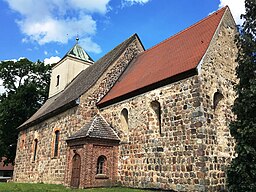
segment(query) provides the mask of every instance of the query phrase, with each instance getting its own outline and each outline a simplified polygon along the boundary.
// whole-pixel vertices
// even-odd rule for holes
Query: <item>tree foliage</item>
[[[15,158],[16,148],[18,133],[17,127],[19,126],[37,111],[42,104],[46,101],[48,94],[49,85],[50,79],[50,66],[38,61],[34,63],[26,59],[22,59],[16,62],[12,61],[4,61],[0,63],[0,77],[3,81],[3,85],[6,91],[0,95],[0,157],[6,157],[6,163],[13,163]]]
[[[237,97],[233,107],[233,111],[237,119],[230,124],[230,131],[236,142],[236,149],[235,147],[236,157],[232,161],[227,173],[229,191],[236,192],[256,192],[256,0],[245,0],[246,14],[241,16],[244,18],[244,22],[241,28],[240,35],[235,39],[239,49],[237,60],[238,62],[237,73],[237,77],[239,78],[239,82],[236,87]]]

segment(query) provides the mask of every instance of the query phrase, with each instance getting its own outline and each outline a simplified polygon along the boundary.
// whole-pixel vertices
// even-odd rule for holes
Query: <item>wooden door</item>
[[[72,170],[71,183],[71,187],[78,188],[80,183],[80,175],[81,163],[81,159],[80,155],[76,154],[75,154],[72,160]]]

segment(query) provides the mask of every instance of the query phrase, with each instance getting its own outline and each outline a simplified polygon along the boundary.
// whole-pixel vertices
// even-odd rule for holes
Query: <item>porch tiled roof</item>
[[[101,115],[96,115],[93,119],[77,132],[70,136],[67,140],[71,140],[83,138],[90,138],[103,139],[114,140],[119,141],[120,140],[118,136],[115,132],[111,127]]]

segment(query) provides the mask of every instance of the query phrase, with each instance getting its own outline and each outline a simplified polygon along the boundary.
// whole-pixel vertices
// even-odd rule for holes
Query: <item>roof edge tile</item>
[[[181,34],[187,31],[203,22],[216,14],[217,14],[223,10],[223,9],[227,9],[228,7],[229,6],[224,6],[226,7],[221,8],[215,12],[202,19],[188,27],[177,33],[176,33],[172,36],[153,46],[146,50],[145,52],[149,51],[156,48],[161,45],[172,39]]]

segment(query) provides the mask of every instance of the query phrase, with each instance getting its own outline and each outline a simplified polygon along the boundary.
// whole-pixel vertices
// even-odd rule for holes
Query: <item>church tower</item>
[[[78,38],[76,43],[66,54],[52,69],[51,79],[49,93],[49,98],[57,94],[63,90],[64,90],[67,85],[83,70],[85,69],[94,63],[92,59],[83,49],[78,43]]]

